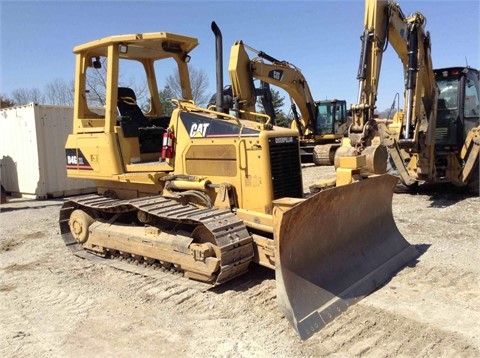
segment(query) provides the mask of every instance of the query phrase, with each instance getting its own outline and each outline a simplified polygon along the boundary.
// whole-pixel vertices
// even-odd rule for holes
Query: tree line
[[[75,85],[73,80],[69,81],[59,79],[55,79],[47,84],[42,90],[38,88],[20,88],[13,90],[10,95],[0,94],[0,108],[4,108],[32,103],[51,105],[62,105],[71,106],[74,102],[74,91]],[[106,67],[102,65],[102,69],[89,72],[86,85],[87,89],[87,97],[90,103],[100,106],[104,106],[106,97]],[[209,97],[206,92],[208,88],[208,79],[204,71],[190,68],[190,77],[192,88],[192,93],[194,101],[201,106],[207,104]],[[177,73],[167,77],[165,81],[165,87],[158,93],[163,103],[170,103],[171,98],[181,98],[182,96],[179,77]],[[147,88],[146,83],[138,84],[133,79],[125,80],[120,79],[121,86],[133,88],[137,96],[137,100],[144,106],[148,105],[147,92]]]
[[[0,108],[5,108],[32,103],[51,105],[73,106],[75,84],[73,80],[68,81],[61,79],[55,79],[45,85],[43,90],[36,88],[21,88],[13,90],[9,96],[0,93]],[[106,92],[106,67],[103,63],[101,69],[96,69],[87,75],[87,98],[90,104],[101,107],[105,106]],[[214,94],[208,94],[209,80],[206,72],[190,65],[189,69],[193,100],[199,107],[207,107]],[[158,94],[162,108],[161,116],[170,116],[175,107],[174,103],[170,100],[174,98],[182,98],[179,74],[175,72],[165,78],[165,85]],[[288,127],[294,116],[290,113],[284,113],[284,97],[281,96],[280,91],[270,88],[272,95],[272,102],[275,114],[276,125]],[[120,78],[121,86],[132,88],[137,96],[137,102],[144,111],[148,110],[150,102],[146,83],[137,84],[134,79],[125,80]],[[392,118],[396,111],[394,102],[392,107],[376,113],[380,118]],[[257,101],[257,112],[266,113],[260,101]]]
[[[0,94],[0,108],[5,108],[20,105],[24,105],[32,102],[41,104],[60,105],[73,105],[73,93],[74,85],[73,80],[69,82],[61,79],[55,79],[46,85],[43,90],[36,88],[21,88],[13,90],[10,96]]]
[[[0,94],[0,108],[5,108],[33,103],[48,105],[57,105],[72,106],[74,102],[74,92],[75,84],[73,80],[68,81],[61,79],[55,79],[45,85],[44,89],[34,88],[19,88],[12,91],[10,95]],[[96,69],[87,75],[87,101],[93,106],[104,107],[106,98],[106,65],[100,69]],[[189,69],[193,100],[199,107],[207,107],[210,99],[215,95],[208,93],[209,81],[205,71],[191,67]],[[158,93],[162,107],[162,116],[169,116],[175,108],[172,98],[182,98],[182,93],[178,71],[165,78],[165,86]],[[149,106],[149,97],[146,83],[136,83],[134,79],[127,80],[120,78],[121,87],[129,87],[133,89],[137,97],[137,102],[142,109],[147,110]],[[283,110],[284,100],[279,91],[272,89],[272,102],[275,113],[277,125],[288,126],[290,121],[287,115]],[[257,110],[261,113],[266,113],[259,100]]]

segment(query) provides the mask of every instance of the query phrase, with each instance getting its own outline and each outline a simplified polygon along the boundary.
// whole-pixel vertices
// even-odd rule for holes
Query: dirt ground
[[[13,200],[1,206],[0,221],[0,357],[194,357],[456,357],[480,357],[480,198],[467,196],[456,191],[435,189],[412,194],[394,194],[393,211],[397,226],[407,240],[421,252],[417,261],[402,270],[385,285],[352,307],[307,341],[301,341],[277,308],[274,271],[254,266],[250,273],[217,289],[204,292],[179,284],[177,280],[147,278],[75,257],[66,249],[60,236],[57,221],[62,199],[39,201]],[[315,178],[332,173],[331,169],[308,166],[303,169],[304,181],[309,184]]]

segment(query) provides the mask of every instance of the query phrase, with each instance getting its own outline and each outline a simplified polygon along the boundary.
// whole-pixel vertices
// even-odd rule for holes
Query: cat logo
[[[193,123],[191,127],[190,132],[189,134],[191,138],[196,137],[206,137],[206,133],[210,123]]]
[[[268,77],[272,78],[278,81],[281,81],[283,76],[283,70],[273,70],[269,72]]]

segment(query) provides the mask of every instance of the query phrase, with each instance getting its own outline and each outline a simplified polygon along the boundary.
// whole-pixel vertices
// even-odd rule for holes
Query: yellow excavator
[[[426,19],[419,11],[406,17],[396,2],[383,0],[366,0],[365,20],[358,76],[359,84],[358,103],[351,106],[352,118],[353,122],[349,130],[350,143],[337,151],[338,156],[366,153],[366,158],[376,156],[377,163],[376,170],[370,170],[378,173],[384,171],[387,165],[381,165],[385,157],[385,147],[388,152],[388,156],[403,184],[409,187],[421,182],[432,183],[449,182],[457,186],[469,186],[472,191],[478,193],[479,187],[480,117],[480,102],[479,71],[469,67],[453,67],[434,70],[432,64],[430,35],[425,30]],[[375,119],[374,114],[375,105],[378,89],[382,56],[389,43],[401,59],[405,76],[405,111],[398,111],[392,120]]]
[[[59,225],[64,243],[75,255],[154,277],[158,269],[182,274],[184,282],[194,282],[211,287],[227,282],[246,272],[251,264],[258,264],[275,270],[279,307],[303,340],[308,338],[352,304],[378,287],[418,255],[416,249],[405,240],[395,225],[392,213],[392,198],[397,179],[387,175],[323,191],[306,199],[303,194],[298,131],[239,118],[231,114],[223,103],[222,40],[220,29],[212,22],[216,43],[217,94],[214,110],[202,108],[193,104],[187,63],[191,52],[198,44],[195,38],[165,32],[112,36],[75,47],[76,64],[73,130],[66,143],[66,169],[69,177],[95,180],[99,193],[68,198],[60,211]],[[180,76],[183,98],[173,100],[176,106],[170,117],[162,118],[157,84],[158,62],[175,64]],[[105,110],[97,112],[88,84],[89,72],[97,70],[106,64]],[[148,109],[143,109],[132,89],[121,85],[120,78],[129,78],[129,71],[144,75],[150,95],[147,99]],[[112,258],[119,258],[124,265],[119,267]]]
[[[298,67],[286,61],[281,61],[261,51],[256,50],[241,41],[237,41],[231,48],[229,64],[228,69],[231,81],[231,95],[232,101],[231,107],[238,112],[239,117],[252,120],[257,120],[255,113],[257,95],[261,96],[265,112],[272,118],[275,114],[268,102],[270,84],[281,88],[287,92],[292,102],[291,106],[293,117],[291,128],[298,130],[300,137],[300,146],[302,163],[314,163],[318,165],[333,165],[336,150],[340,145],[349,124],[346,101],[334,99],[330,100],[314,101],[307,81]],[[254,79],[261,80],[261,88],[255,88]],[[257,57],[250,58],[246,50],[254,53]],[[300,117],[297,111],[297,105],[300,112]]]

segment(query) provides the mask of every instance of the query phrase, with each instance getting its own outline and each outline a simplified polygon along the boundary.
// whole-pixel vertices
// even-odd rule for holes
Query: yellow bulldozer
[[[417,251],[402,236],[395,224],[391,209],[393,192],[397,179],[387,175],[323,191],[306,199],[303,194],[298,131],[240,118],[230,114],[223,104],[222,39],[218,25],[211,23],[216,40],[217,94],[215,108],[206,109],[195,105],[192,99],[187,62],[198,41],[194,38],[165,32],[112,36],[75,47],[76,63],[73,133],[68,137],[65,148],[66,168],[69,177],[95,180],[99,193],[68,198],[61,209],[59,221],[62,238],[69,249],[79,257],[100,260],[107,264],[115,257],[143,264],[146,275],[158,268],[183,274],[186,283],[191,279],[214,287],[244,274],[252,263],[275,269],[279,307],[303,340],[308,338],[357,300],[370,293],[418,255]],[[169,62],[177,66],[184,98],[174,99],[175,108],[170,116],[162,117],[157,80],[158,63]],[[97,111],[88,84],[88,73],[99,69],[106,65],[105,111]],[[133,89],[121,85],[120,78],[128,78],[129,70],[145,78],[149,94],[147,109],[140,107]]]

